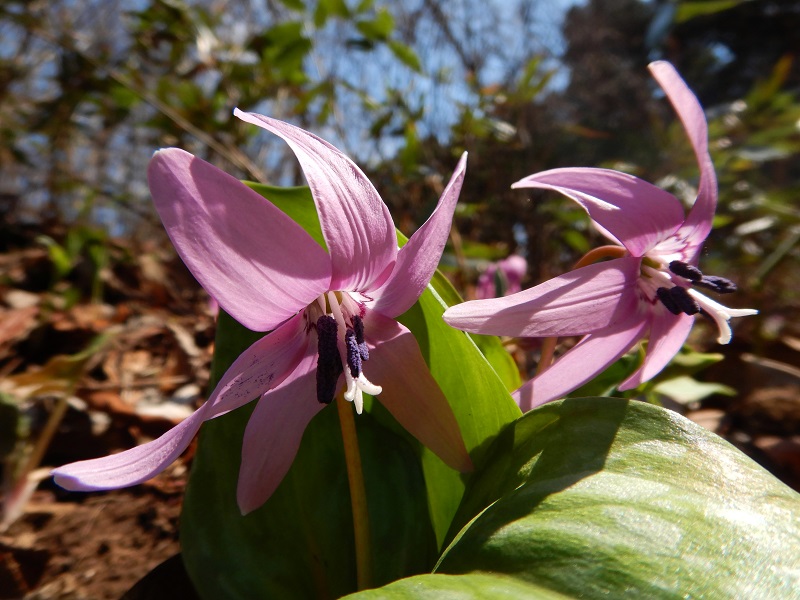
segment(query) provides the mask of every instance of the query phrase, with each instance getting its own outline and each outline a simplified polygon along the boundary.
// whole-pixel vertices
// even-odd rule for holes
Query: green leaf
[[[54,269],[56,278],[60,280],[70,272],[73,266],[73,258],[68,254],[67,250],[52,238],[46,235],[41,235],[36,238],[37,242],[43,245],[48,249],[48,253]]]
[[[587,398],[555,402],[528,413],[497,437],[481,470],[473,478],[454,524],[468,522],[445,552],[435,571],[458,574],[479,570],[513,576],[566,595],[588,599],[627,598],[787,598],[800,588],[797,558],[800,554],[800,497],[724,440],[673,412],[643,403],[619,399]]]
[[[521,580],[494,574],[472,573],[459,576],[432,574],[434,575],[421,575],[397,581],[385,587],[366,591],[347,596],[350,600],[439,600],[443,599],[472,600],[564,600],[568,597]]]
[[[674,20],[677,24],[699,17],[704,16],[731,9],[739,5],[753,0],[693,0],[679,3]]]
[[[401,42],[394,40],[390,40],[386,43],[397,59],[399,60],[414,71],[418,73],[422,73],[422,67],[421,62],[416,52],[412,48]]]
[[[512,421],[520,414],[505,385],[469,336],[452,328],[440,318],[447,306],[438,292],[437,285],[442,281],[435,277],[432,283],[413,307],[397,319],[413,332],[433,376],[450,402],[461,429],[464,440],[475,464],[479,465],[483,460],[483,454],[489,442],[503,426]],[[445,466],[432,452],[423,447],[423,465],[428,491],[428,500],[437,542],[442,543],[460,501],[463,490],[463,476]]]
[[[653,387],[653,391],[657,393],[670,398],[676,402],[683,404],[691,404],[714,394],[730,396],[736,396],[736,389],[720,383],[708,382],[700,382],[687,375],[683,375],[660,382]]]
[[[246,181],[246,185],[266,198],[300,225],[318,243],[327,250],[327,248],[309,187],[277,187]]]
[[[389,11],[384,8],[382,8],[373,19],[357,21],[355,24],[357,30],[369,40],[374,41],[382,41],[388,39],[394,27],[394,19]]]
[[[319,28],[324,26],[328,19],[331,15],[346,18],[350,16],[349,10],[344,0],[318,0],[314,15],[314,20],[315,26]]]

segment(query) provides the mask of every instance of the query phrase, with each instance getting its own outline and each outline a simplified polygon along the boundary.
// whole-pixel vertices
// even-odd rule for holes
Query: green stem
[[[354,529],[357,587],[359,591],[370,588],[371,561],[369,519],[363,473],[352,408],[342,395],[338,395],[336,402],[342,434],[346,465],[347,469]]]

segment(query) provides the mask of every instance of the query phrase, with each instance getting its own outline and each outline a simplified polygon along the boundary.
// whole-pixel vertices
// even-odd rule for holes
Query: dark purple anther
[[[700,311],[700,307],[687,291],[687,289],[680,286],[675,286],[669,289],[669,293],[670,297],[681,312],[690,315],[696,314]]]
[[[681,310],[670,294],[670,289],[665,287],[661,287],[656,290],[656,294],[658,298],[662,303],[672,314],[677,315],[681,314]]]
[[[343,370],[337,343],[337,324],[334,318],[324,314],[317,321],[316,326],[318,338],[318,356],[316,377],[317,397],[319,403],[330,404],[335,395],[339,377]]]
[[[363,321],[360,316],[356,315],[352,317],[353,329],[361,358],[362,362],[369,359],[369,351],[364,336],[364,328]]]
[[[702,271],[696,267],[681,261],[672,261],[669,265],[669,270],[673,273],[679,276],[694,282],[700,281],[703,277]]]
[[[736,291],[737,287],[735,283],[725,278],[716,276],[705,276],[699,281],[695,282],[695,285],[708,289],[721,294],[731,293]]]
[[[353,378],[357,378],[361,372],[362,364],[362,358],[357,340],[357,335],[353,329],[347,329],[345,336],[345,341],[347,353],[347,361],[348,367]]]

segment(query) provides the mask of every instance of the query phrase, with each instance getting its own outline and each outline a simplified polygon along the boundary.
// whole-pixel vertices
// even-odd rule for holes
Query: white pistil
[[[367,379],[362,371],[357,378],[353,377],[348,367],[345,367],[344,371],[346,376],[347,388],[344,394],[345,399],[354,403],[357,414],[361,414],[363,409],[363,392],[372,395],[379,395],[382,391],[382,387],[373,384]]]
[[[712,318],[718,327],[719,331],[717,342],[721,344],[728,344],[732,338],[729,322],[730,318],[754,315],[759,311],[752,309],[731,309],[711,299],[691,287],[687,291],[702,309],[707,314]]]
[[[362,370],[357,377],[353,377],[346,359],[346,352],[342,352],[342,345],[340,344],[340,352],[342,355],[342,360],[347,388],[344,394],[344,398],[349,401],[354,403],[357,414],[361,414],[363,409],[363,392],[372,395],[379,395],[382,391],[382,387],[372,383],[367,379]],[[342,332],[347,332],[347,325],[339,301],[334,292],[327,292],[328,303],[331,309],[332,314]],[[349,300],[353,306],[345,306],[345,309],[349,312],[358,306],[349,297],[347,294],[343,294],[342,302]]]

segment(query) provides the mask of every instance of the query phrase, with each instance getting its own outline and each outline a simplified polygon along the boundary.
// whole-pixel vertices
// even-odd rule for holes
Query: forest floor
[[[134,488],[109,492],[69,493],[54,485],[48,475],[53,466],[118,451],[152,439],[179,422],[202,403],[210,370],[215,326],[213,307],[178,259],[158,246],[134,248],[112,245],[111,259],[101,268],[92,268],[91,254],[81,254],[58,278],[52,251],[21,230],[0,245],[0,455],[3,481],[2,518],[0,525],[0,599],[114,600],[139,598],[128,590],[155,567],[179,552],[179,515],[193,447],[157,478]],[[681,410],[690,418],[728,439],[788,484],[800,492],[800,369],[800,338],[785,337],[766,346],[739,336],[726,350],[727,358],[704,374],[712,381],[724,381],[738,390],[735,397],[713,397]]]

